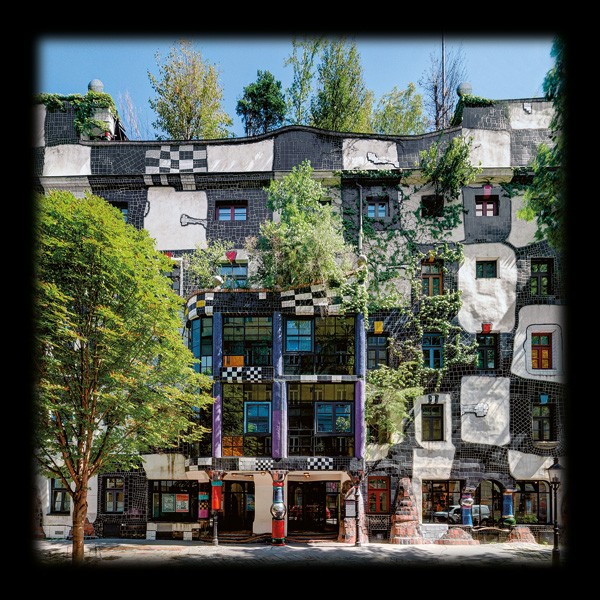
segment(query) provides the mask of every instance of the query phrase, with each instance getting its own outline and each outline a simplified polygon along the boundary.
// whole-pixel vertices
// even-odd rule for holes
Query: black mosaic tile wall
[[[80,140],[79,136],[75,129],[74,124],[75,112],[73,106],[68,103],[64,103],[66,111],[56,110],[46,110],[46,117],[44,127],[45,142],[47,146],[53,146],[63,144],[78,144]]]
[[[554,145],[546,129],[521,129],[519,130],[512,130],[510,146],[511,152],[511,165],[516,166],[528,166],[537,153],[537,149],[540,143],[544,143],[549,146]]]
[[[512,225],[511,206],[511,200],[508,196],[504,195],[502,188],[498,187],[492,187],[491,196],[498,196],[498,215],[491,217],[476,217],[476,196],[483,196],[483,188],[479,188],[467,188],[463,189],[463,202],[464,210],[463,217],[465,233],[465,243],[480,243],[503,242],[510,234]]]
[[[493,106],[471,107],[465,107],[463,112],[462,127],[469,129],[500,130],[505,130],[510,129],[508,110],[508,105],[502,102],[498,102]]]
[[[449,132],[430,134],[408,139],[399,140],[397,144],[398,161],[399,161],[398,167],[410,169],[417,168],[420,162],[420,152],[427,149],[435,142],[447,143],[456,136],[460,136],[460,131]]]
[[[145,155],[147,150],[156,147],[156,144],[151,145],[134,145],[123,142],[105,142],[104,145],[99,143],[92,147],[91,156],[91,170],[93,175],[137,175],[145,173]]]
[[[147,212],[148,207],[147,200],[147,189],[143,184],[142,178],[133,178],[127,182],[122,179],[114,180],[103,178],[88,177],[92,189],[92,193],[105,199],[109,202],[127,203],[128,209],[128,222],[138,229],[142,229],[144,224],[144,217]]]
[[[342,153],[343,137],[339,135],[331,135],[323,134],[312,131],[293,130],[284,132],[275,136],[274,162],[273,171],[287,171],[298,165],[307,158],[314,170],[338,170],[342,168]]]

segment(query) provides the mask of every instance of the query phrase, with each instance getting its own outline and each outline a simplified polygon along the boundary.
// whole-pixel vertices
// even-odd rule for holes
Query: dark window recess
[[[497,260],[477,260],[476,263],[476,278],[497,278]]]
[[[553,263],[553,259],[531,259],[530,292],[532,296],[543,296],[552,294],[552,283]]]
[[[443,216],[444,202],[443,196],[439,195],[430,195],[421,197],[421,216],[424,218],[435,218]]]
[[[477,340],[478,346],[477,353],[477,368],[481,370],[498,369],[498,338],[497,334],[477,334]]]
[[[443,441],[443,409],[445,407],[441,404],[424,404],[421,406],[422,426],[422,441]]]

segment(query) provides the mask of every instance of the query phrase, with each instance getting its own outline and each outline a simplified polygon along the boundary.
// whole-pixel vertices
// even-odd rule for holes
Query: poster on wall
[[[176,512],[189,512],[189,494],[176,494]]]
[[[247,494],[246,501],[246,510],[249,511],[255,511],[255,498],[254,494]]]
[[[162,512],[175,512],[175,494],[162,494]]]

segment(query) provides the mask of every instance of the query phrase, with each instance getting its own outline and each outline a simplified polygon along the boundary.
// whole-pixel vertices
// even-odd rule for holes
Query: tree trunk
[[[75,491],[73,497],[74,506],[73,509],[72,534],[72,560],[74,564],[82,564],[84,559],[84,527],[87,514],[87,487],[81,487],[83,488]]]

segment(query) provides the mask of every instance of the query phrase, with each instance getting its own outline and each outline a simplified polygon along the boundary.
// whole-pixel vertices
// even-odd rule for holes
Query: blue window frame
[[[321,403],[316,403],[316,433],[330,433],[334,434],[345,433],[350,433],[353,431],[352,408],[353,404],[349,403],[340,403],[325,402]]]
[[[224,280],[223,287],[228,289],[245,288],[247,287],[247,274],[248,268],[247,264],[241,263],[228,263],[220,266],[220,274]]]
[[[424,362],[424,366],[435,369],[443,367],[443,336],[438,333],[424,333],[422,341],[422,347]]]
[[[286,322],[285,352],[312,352],[313,348],[313,321],[309,319],[288,319]]]
[[[189,340],[188,345],[195,358],[200,359],[200,364],[194,364],[195,371],[211,375],[212,373],[213,338],[212,323],[212,317],[203,317],[191,321],[190,325]]]
[[[271,433],[271,402],[246,402],[244,406],[244,433]]]

